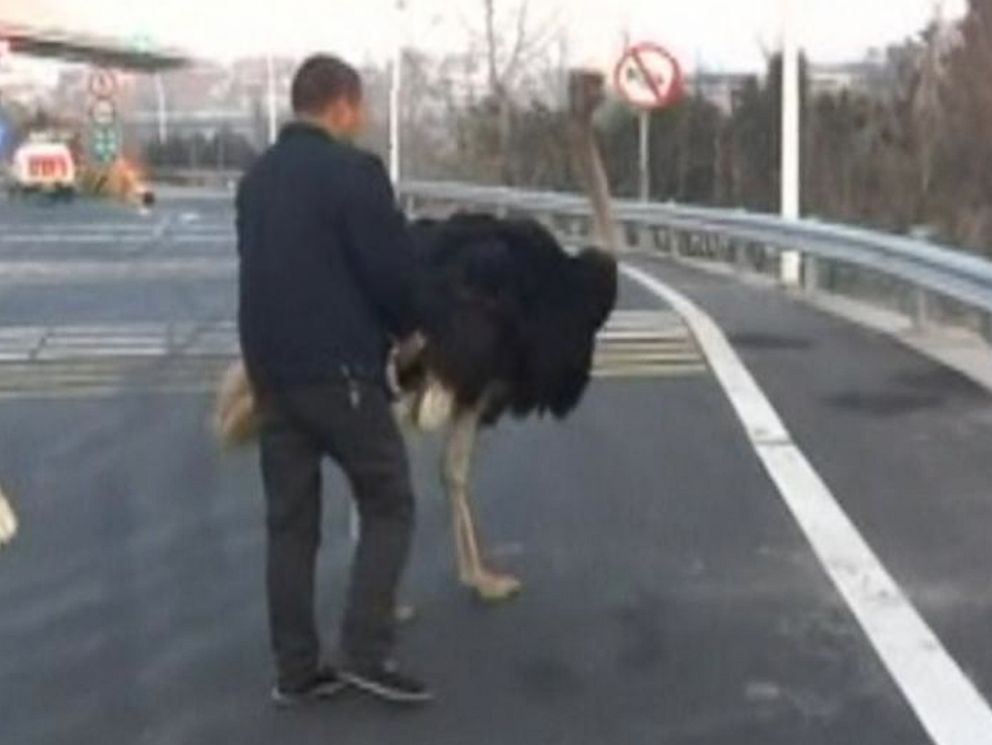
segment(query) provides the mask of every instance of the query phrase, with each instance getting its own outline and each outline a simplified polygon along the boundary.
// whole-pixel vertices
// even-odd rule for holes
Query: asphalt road
[[[219,453],[206,434],[207,396],[154,393],[135,388],[100,398],[33,395],[0,402],[0,482],[21,513],[22,534],[0,557],[0,743],[389,743],[442,745],[524,743],[911,745],[929,740],[763,471],[715,378],[696,372],[595,381],[580,410],[563,425],[545,420],[510,423],[486,434],[474,480],[481,525],[492,561],[521,575],[525,592],[507,606],[483,607],[454,584],[446,508],[436,477],[437,441],[411,441],[419,500],[419,532],[404,593],[420,614],[403,632],[402,656],[437,687],[440,700],[422,711],[395,710],[350,693],[327,705],[286,713],[268,705],[270,674],[262,588],[263,537],[260,487],[253,452]],[[844,507],[985,696],[992,694],[992,660],[982,639],[992,603],[987,587],[992,551],[987,547],[992,401],[984,392],[881,338],[824,317],[791,301],[665,265],[646,265],[712,311]],[[234,312],[231,280],[188,273],[152,280],[72,281],[55,265],[96,260],[132,266],[179,258],[230,259],[230,210],[221,201],[168,202],[144,218],[127,209],[89,203],[51,209],[0,203],[0,326],[226,320]],[[319,608],[331,652],[348,555],[345,485],[328,469]],[[54,279],[29,285],[2,281],[4,268],[26,260],[52,265]],[[659,301],[636,286],[623,286],[624,310],[659,310]]]

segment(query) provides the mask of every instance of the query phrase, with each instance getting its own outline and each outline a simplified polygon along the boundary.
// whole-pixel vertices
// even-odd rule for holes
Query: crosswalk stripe
[[[669,311],[619,310],[612,315],[598,338],[594,358],[593,377],[612,379],[621,378],[663,377],[700,374],[706,371],[706,365],[682,318]]]
[[[213,387],[227,365],[240,352],[235,323],[229,319],[196,323],[136,323],[48,326],[0,327],[0,398],[42,396],[47,392],[63,395],[99,395],[114,390],[162,390],[207,391]],[[596,341],[593,375],[603,378],[659,377],[700,374],[707,368],[694,340],[679,319],[666,312],[615,311]]]
[[[0,283],[21,284],[54,284],[124,280],[207,279],[232,280],[236,275],[236,261],[232,258],[191,257],[178,259],[172,258],[144,258],[140,260],[40,261],[21,260],[0,261]]]

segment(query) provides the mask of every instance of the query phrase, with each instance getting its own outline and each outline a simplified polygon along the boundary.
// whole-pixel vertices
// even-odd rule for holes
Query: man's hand
[[[396,366],[402,369],[411,363],[422,351],[426,345],[427,341],[421,332],[415,332],[396,344],[393,349],[393,355]]]
[[[394,394],[399,395],[402,391],[399,381],[401,372],[411,366],[426,346],[427,341],[421,332],[414,332],[394,345],[390,353],[387,369],[387,383]]]

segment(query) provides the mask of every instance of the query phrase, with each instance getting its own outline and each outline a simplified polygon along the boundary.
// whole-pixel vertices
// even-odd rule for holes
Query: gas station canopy
[[[101,67],[140,72],[153,72],[173,69],[184,66],[192,62],[191,58],[178,50],[152,46],[146,43],[130,42],[114,38],[49,29],[35,28],[0,21],[0,44],[8,47],[10,52],[30,56],[52,58],[86,63]]]

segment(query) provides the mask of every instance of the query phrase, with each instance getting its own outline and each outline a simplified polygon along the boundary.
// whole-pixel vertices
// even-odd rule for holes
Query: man
[[[333,56],[317,55],[304,62],[292,82],[292,103],[296,119],[244,177],[236,194],[240,273],[239,331],[244,360],[261,408],[261,464],[267,507],[267,585],[271,638],[278,674],[272,697],[278,703],[292,703],[328,696],[348,684],[395,702],[424,702],[432,697],[425,685],[399,672],[393,661],[396,588],[408,556],[414,507],[405,447],[391,413],[384,376],[390,341],[404,338],[414,330],[413,299],[416,267],[406,226],[381,161],[349,144],[365,125],[361,79],[353,68]],[[360,517],[360,538],[354,558],[341,636],[341,671],[322,665],[314,615],[314,578],[321,517],[321,459],[329,455],[347,475]]]

